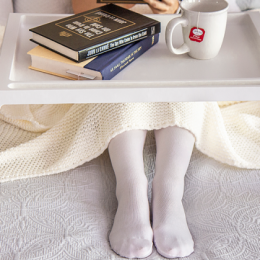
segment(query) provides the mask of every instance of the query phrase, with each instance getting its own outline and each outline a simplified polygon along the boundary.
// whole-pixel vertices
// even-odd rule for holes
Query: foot
[[[113,227],[109,237],[111,248],[119,255],[123,257],[130,258],[144,258],[148,256],[152,253],[153,243],[153,234],[152,229],[150,224],[149,213],[149,206],[146,194],[140,194],[140,193],[145,193],[145,188],[144,191],[139,190],[138,194],[134,195],[135,191],[130,192],[133,196],[128,196],[129,192],[126,192],[125,191],[125,195],[121,195],[120,198],[116,215],[114,221]]]
[[[153,200],[152,204],[153,208],[153,222],[154,242],[158,252],[163,256],[169,258],[184,257],[190,255],[194,250],[194,243],[187,225],[184,209],[182,204],[182,200],[184,189],[184,179],[190,160],[195,139],[191,133],[184,129],[177,127],[166,127],[168,128],[157,130],[155,132],[155,136],[157,148],[156,161],[156,172],[153,181]]]
[[[184,211],[181,201],[178,206],[174,205],[169,212],[169,210],[164,211],[163,206],[160,208],[161,212],[154,212],[153,214],[157,215],[157,221],[159,216],[160,221],[155,224],[153,229],[154,235],[154,243],[157,249],[158,253],[165,257],[170,258],[184,257],[190,255],[194,250],[194,243],[192,237],[188,228]],[[167,211],[167,216],[162,213]]]
[[[131,130],[121,134],[112,139],[109,145],[109,152],[113,168],[115,172],[117,185],[116,190],[116,194],[118,202],[118,207],[111,232],[109,238],[112,249],[121,256],[129,258],[143,258],[148,256],[152,253],[153,241],[153,232],[150,224],[149,207],[147,194],[148,182],[144,172],[143,157],[143,147],[146,135],[146,130]]]

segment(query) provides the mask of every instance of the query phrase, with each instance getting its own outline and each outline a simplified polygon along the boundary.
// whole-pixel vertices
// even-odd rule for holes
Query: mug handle
[[[172,44],[172,37],[173,31],[178,24],[180,24],[184,27],[186,27],[188,24],[188,20],[185,18],[181,17],[178,17],[174,18],[168,23],[166,28],[165,35],[166,44],[169,50],[174,54],[183,54],[189,52],[190,50],[186,43],[184,43],[178,48],[174,48]]]

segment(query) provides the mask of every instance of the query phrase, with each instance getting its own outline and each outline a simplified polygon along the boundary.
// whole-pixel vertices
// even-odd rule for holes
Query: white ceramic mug
[[[180,5],[182,12],[181,17],[174,17],[167,25],[165,33],[166,43],[169,50],[175,54],[181,54],[188,53],[192,57],[196,59],[210,59],[215,57],[218,53],[222,44],[226,28],[228,4],[225,0],[184,0]],[[180,48],[173,48],[172,40],[174,28],[181,23],[182,28],[184,43]]]

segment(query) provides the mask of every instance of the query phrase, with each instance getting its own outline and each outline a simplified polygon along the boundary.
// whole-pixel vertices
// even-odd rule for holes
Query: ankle
[[[185,173],[180,172],[176,171],[166,172],[159,172],[157,170],[153,180],[153,184],[164,186],[163,185],[167,186],[170,185],[180,185],[184,184],[184,179]]]

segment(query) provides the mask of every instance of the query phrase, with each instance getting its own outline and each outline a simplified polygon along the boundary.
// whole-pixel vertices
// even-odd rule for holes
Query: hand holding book
[[[152,10],[154,14],[171,14],[176,13],[179,7],[179,1],[177,0],[97,0],[97,3],[116,3],[135,4],[140,3],[144,4],[148,4]],[[74,0],[76,1],[78,0]]]
[[[113,1],[105,0],[71,0],[72,2],[72,4],[73,10],[75,14],[90,10],[96,8],[98,8],[106,4],[111,3],[117,4],[119,6],[128,9],[132,8],[135,4],[135,3],[140,2],[145,3],[141,0],[133,0],[136,2],[132,3],[131,4],[132,0],[122,0],[122,3],[121,0],[111,0]]]
[[[176,13],[179,7],[179,1],[177,0],[72,0],[73,8],[74,12],[77,13],[85,11],[102,6],[102,2],[104,4],[109,3],[113,3],[121,6],[128,9],[133,7],[134,5],[139,3],[144,4],[148,4],[152,10],[154,14],[171,14]]]
[[[154,0],[142,0],[146,3],[149,4],[150,8],[152,9],[153,13],[158,14],[172,14],[176,13],[179,7],[179,1],[177,0],[160,0],[162,1]]]
[[[142,0],[96,0],[97,3],[106,3],[121,4],[136,4],[140,3],[142,4],[146,3]]]

